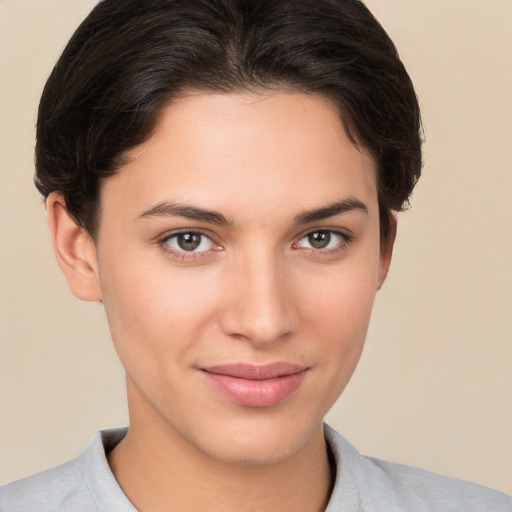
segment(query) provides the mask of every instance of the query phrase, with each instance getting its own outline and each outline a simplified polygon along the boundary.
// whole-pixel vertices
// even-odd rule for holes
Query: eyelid
[[[216,239],[216,236],[208,230],[197,228],[180,228],[169,231],[165,233],[157,239],[157,243],[169,256],[179,260],[192,260],[207,256],[211,256],[212,253],[224,249]],[[298,249],[312,253],[328,255],[333,254],[342,250],[354,240],[355,234],[346,228],[334,227],[323,227],[309,228],[295,238],[291,248]],[[173,248],[167,243],[170,239],[184,233],[198,234],[206,238],[213,244],[212,248],[201,251],[193,251],[177,250]],[[335,247],[318,249],[298,246],[299,242],[311,234],[318,232],[326,232],[338,236],[342,239]]]
[[[200,228],[181,228],[179,229],[171,230],[158,238],[157,242],[164,252],[177,259],[186,260],[192,260],[209,255],[213,251],[217,251],[221,249],[220,244],[216,241],[214,236],[209,232]],[[214,247],[203,251],[182,251],[172,248],[167,242],[171,239],[185,233],[196,234],[206,238],[212,243]]]
[[[352,241],[355,237],[355,234],[350,230],[346,228],[334,227],[325,227],[321,227],[309,228],[300,234],[294,239],[298,241],[311,234],[319,232],[327,232],[332,234],[336,234],[341,236],[348,241]]]
[[[213,241],[213,235],[206,230],[199,228],[179,228],[168,231],[159,237],[160,241],[164,241],[175,236],[186,233],[199,234]]]
[[[305,238],[314,233],[322,232],[331,234],[332,235],[340,236],[343,240],[336,247],[316,249],[317,248],[299,247],[293,247],[295,248],[316,253],[322,253],[327,254],[338,251],[344,248],[354,240],[355,236],[350,230],[337,227],[336,228],[330,227],[321,227],[308,230],[297,236],[292,246],[295,246]]]

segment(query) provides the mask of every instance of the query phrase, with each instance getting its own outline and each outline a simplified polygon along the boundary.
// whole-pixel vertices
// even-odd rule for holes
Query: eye
[[[295,244],[300,248],[318,250],[326,250],[339,248],[348,242],[348,237],[338,232],[330,230],[316,230],[318,231],[313,231],[307,234]]]
[[[203,233],[191,231],[184,231],[182,232],[174,233],[166,238],[164,242],[171,251],[179,253],[196,253],[205,252],[213,249],[215,246],[214,242]]]

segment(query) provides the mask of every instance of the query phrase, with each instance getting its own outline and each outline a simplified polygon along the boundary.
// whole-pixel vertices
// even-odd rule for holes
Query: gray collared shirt
[[[333,429],[325,424],[324,429],[326,438],[336,464],[336,479],[326,512],[512,512],[512,498],[502,493],[474,484],[437,475],[423,470],[363,456]],[[106,455],[126,434],[127,428],[99,431],[80,456],[60,466],[0,487],[0,512],[137,512],[122,491],[108,465]]]

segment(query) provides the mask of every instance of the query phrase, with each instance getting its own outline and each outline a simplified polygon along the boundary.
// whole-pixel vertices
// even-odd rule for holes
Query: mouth
[[[299,388],[310,367],[288,363],[280,362],[267,365],[233,364],[215,366],[202,368],[201,372],[216,391],[233,402],[243,406],[260,408],[274,406],[286,399]]]

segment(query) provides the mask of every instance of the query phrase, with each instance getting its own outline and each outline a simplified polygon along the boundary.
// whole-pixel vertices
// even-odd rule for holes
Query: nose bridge
[[[224,322],[223,329],[228,334],[244,338],[259,346],[263,346],[273,342],[294,330],[294,310],[287,281],[285,265],[279,256],[272,251],[264,250],[260,247],[258,251],[253,251],[250,255],[243,258],[234,265],[235,269],[233,279],[234,292],[230,303],[224,312]]]

